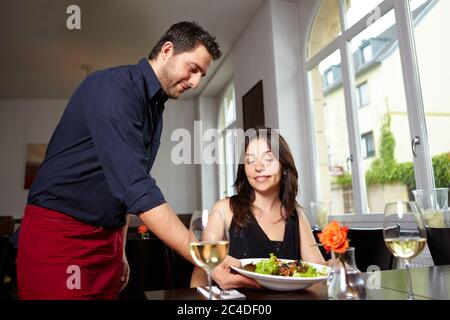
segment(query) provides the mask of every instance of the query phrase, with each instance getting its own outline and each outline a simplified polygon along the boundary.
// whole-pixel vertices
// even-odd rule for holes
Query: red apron
[[[62,213],[27,204],[19,235],[17,264],[18,294],[20,299],[117,299],[121,284],[122,260],[123,247],[122,228],[115,228],[111,229],[89,225]]]

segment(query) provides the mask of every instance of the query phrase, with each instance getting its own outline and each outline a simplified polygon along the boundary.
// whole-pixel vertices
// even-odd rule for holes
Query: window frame
[[[309,23],[308,34],[305,38],[304,66],[303,70],[306,89],[305,94],[308,107],[306,109],[307,113],[311,160],[310,164],[313,175],[313,183],[312,201],[318,201],[320,197],[320,181],[315,132],[314,99],[311,79],[309,74],[319,63],[338,50],[341,56],[341,68],[346,108],[353,185],[352,186],[355,214],[333,216],[338,220],[344,220],[348,222],[364,222],[366,226],[379,225],[383,218],[383,213],[368,213],[368,201],[361,148],[356,101],[355,73],[350,45],[350,40],[371,26],[366,23],[376,15],[378,19],[384,16],[393,10],[395,16],[399,50],[401,63],[411,141],[416,137],[420,137],[420,143],[416,148],[416,155],[413,160],[416,183],[418,189],[430,189],[434,188],[433,170],[427,137],[425,116],[420,81],[417,57],[414,40],[414,28],[409,1],[399,0],[385,0],[347,29],[346,16],[346,5],[345,0],[340,0],[339,7],[341,30],[340,34],[312,57],[307,57],[307,49],[316,16],[323,0],[317,3],[313,16]]]

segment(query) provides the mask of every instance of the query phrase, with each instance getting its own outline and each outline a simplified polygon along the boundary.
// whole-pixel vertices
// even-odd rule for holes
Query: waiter
[[[153,48],[148,58],[141,59],[137,65],[122,66],[94,72],[81,83],[70,99],[60,121],[51,138],[44,161],[30,189],[19,237],[17,266],[19,299],[117,299],[120,291],[127,285],[129,269],[125,253],[125,239],[130,214],[137,214],[155,235],[190,261],[188,231],[168,204],[153,178],[149,175],[158,151],[162,129],[162,116],[167,98],[177,99],[181,93],[197,86],[213,61],[220,58],[221,52],[215,38],[196,23],[180,22],[171,26]],[[228,257],[215,273],[215,281],[224,288],[246,285],[257,285],[249,279],[230,273],[230,265],[239,265],[238,260]]]

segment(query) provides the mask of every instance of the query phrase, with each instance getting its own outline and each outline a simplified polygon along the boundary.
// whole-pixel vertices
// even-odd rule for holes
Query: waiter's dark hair
[[[215,37],[211,35],[205,30],[198,23],[194,22],[182,21],[171,26],[156,44],[149,55],[148,59],[155,59],[161,51],[161,49],[166,42],[172,42],[175,54],[192,51],[199,45],[203,45],[207,50],[213,59],[216,60],[220,58],[222,54],[218,44],[215,40]]]

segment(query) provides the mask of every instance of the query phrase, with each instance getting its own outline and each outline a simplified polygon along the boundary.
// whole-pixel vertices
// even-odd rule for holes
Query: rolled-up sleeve
[[[90,86],[90,91],[88,97],[83,105],[83,113],[105,176],[108,185],[114,197],[121,201],[126,208],[128,213],[139,214],[165,203],[164,197],[155,180],[148,171],[149,154],[145,147],[143,137],[143,126],[145,113],[144,106],[134,92],[132,87],[120,82],[121,81],[110,74],[102,75],[100,79],[93,79],[95,85]]]

